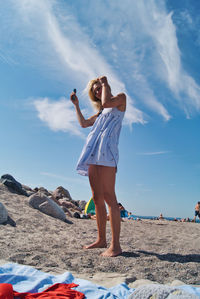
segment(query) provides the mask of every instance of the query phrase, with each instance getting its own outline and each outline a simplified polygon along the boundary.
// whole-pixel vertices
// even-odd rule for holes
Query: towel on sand
[[[197,295],[188,293],[182,289],[175,287],[168,286],[159,284],[148,284],[150,285],[145,285],[137,288],[128,298],[129,299],[142,299],[146,298],[159,299],[197,299],[200,297]]]
[[[43,291],[54,284],[59,283],[64,283],[68,284],[73,283],[80,285],[75,289],[84,294],[87,299],[128,299],[126,298],[135,299],[141,299],[151,298],[151,296],[145,297],[145,290],[149,295],[152,289],[152,285],[148,285],[140,287],[135,289],[131,289],[124,283],[115,286],[111,288],[106,288],[98,285],[86,280],[80,279],[76,279],[70,272],[66,272],[62,274],[58,275],[54,275],[40,271],[32,267],[28,266],[21,265],[14,263],[7,263],[0,267],[0,283],[7,283],[12,284],[14,290],[18,292],[26,292],[37,293]],[[165,297],[168,299],[175,299],[179,298],[188,299],[200,298],[200,288],[197,288],[187,285],[176,287],[176,289],[185,291],[188,295],[195,295],[198,297],[181,297],[182,295],[178,297]],[[168,288],[170,294],[171,287],[162,285],[159,285]],[[156,299],[165,298],[153,296],[152,299]],[[134,295],[139,297],[129,297]]]
[[[70,272],[66,272],[62,274],[58,275],[54,275],[40,271],[34,268],[29,266],[21,265],[14,263],[7,263],[0,267],[0,283],[7,283],[12,284],[14,290],[18,292],[28,292],[35,293],[43,291],[52,285],[58,283],[64,283],[68,284],[73,283],[79,285],[75,290],[85,294],[87,299],[99,299],[97,298],[105,299],[103,298],[110,299],[127,298],[133,291],[135,289],[130,289],[125,283],[115,286],[111,288],[107,288],[94,284],[87,280],[74,278],[74,277]]]
[[[36,293],[25,292],[21,293],[17,292],[13,290],[12,284],[4,283],[0,283],[0,299],[12,299],[16,298],[27,299],[37,299],[35,298],[42,299],[58,298],[63,299],[84,299],[85,295],[82,293],[72,289],[73,288],[78,286],[78,285],[71,283],[73,284],[64,284],[58,283],[51,286],[42,292]]]

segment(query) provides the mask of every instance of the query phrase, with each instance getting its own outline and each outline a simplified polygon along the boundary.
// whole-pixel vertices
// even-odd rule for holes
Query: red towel
[[[0,299],[13,299],[14,297],[13,292],[13,288],[11,284],[5,283],[1,283],[0,286]]]
[[[53,285],[44,291],[39,293],[27,293],[29,292],[23,293],[19,293],[13,290],[13,288],[11,284],[3,283],[1,284],[0,285],[0,299],[13,299],[17,297],[17,298],[24,299],[33,299],[37,298],[42,299],[46,298],[53,299],[59,299],[57,298],[64,299],[81,299],[86,298],[84,294],[75,290],[70,289],[79,285],[73,283],[69,284],[64,284],[58,283]]]

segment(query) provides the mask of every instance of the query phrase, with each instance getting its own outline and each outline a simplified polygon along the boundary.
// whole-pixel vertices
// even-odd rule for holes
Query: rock
[[[33,192],[32,188],[29,187],[29,186],[22,184],[21,184],[23,189],[26,191],[32,191]]]
[[[71,200],[72,200],[71,196],[68,190],[66,189],[61,186],[59,186],[59,188],[58,186],[54,192],[53,190],[52,196],[56,199],[58,200],[62,198],[67,198]]]
[[[68,210],[65,206],[61,206],[62,210],[63,208],[64,213],[66,213],[69,217],[73,217],[72,212],[71,214],[70,210]]]
[[[8,213],[6,209],[2,203],[0,201],[0,224],[4,224],[3,223],[7,222],[8,218]]]
[[[80,210],[78,201],[72,199],[70,200],[81,212],[81,208]]]
[[[29,197],[34,194],[36,193],[33,191],[26,191],[28,197]]]
[[[40,192],[46,195],[47,196],[52,196],[52,195],[48,190],[43,187],[39,187],[37,192]]]
[[[73,217],[72,215],[76,212],[78,212],[80,215],[80,213],[82,210],[76,205],[71,201],[68,200],[70,199],[64,198],[59,200],[59,204],[62,208],[64,212],[72,216]]]
[[[44,194],[40,192],[37,192],[37,193],[30,196],[29,199],[29,205],[36,209],[37,209],[46,214],[53,217],[61,220],[67,222],[66,216],[64,212],[61,207],[54,202],[54,201],[49,198]]]
[[[59,203],[61,206],[65,206],[67,209],[71,209],[69,208],[73,209],[77,209],[77,206],[73,203],[68,200],[67,199],[66,197],[65,199],[61,199],[60,198]]]
[[[8,174],[4,174],[6,175],[2,175],[0,181],[5,185],[12,191],[18,194],[27,196],[27,195],[26,191],[25,191],[20,183],[14,179],[15,178]]]
[[[60,200],[55,199],[53,196],[49,196],[49,198],[55,202],[56,204],[61,205],[59,201]]]

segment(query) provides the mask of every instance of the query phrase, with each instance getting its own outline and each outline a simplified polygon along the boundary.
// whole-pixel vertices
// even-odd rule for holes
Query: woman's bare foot
[[[89,245],[82,247],[85,249],[101,248],[106,248],[107,246],[107,245],[106,241],[97,241]]]
[[[106,251],[101,254],[102,256],[107,257],[115,257],[121,254],[122,252],[120,245],[118,248],[109,247]]]

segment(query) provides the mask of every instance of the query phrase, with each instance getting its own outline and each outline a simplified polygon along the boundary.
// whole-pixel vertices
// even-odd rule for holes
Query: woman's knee
[[[93,200],[96,206],[97,205],[103,205],[104,203],[104,199],[103,195],[97,194],[94,193],[93,196]]]
[[[104,195],[104,199],[108,205],[109,206],[114,206],[116,205],[117,207],[117,201],[116,196],[114,190],[113,192],[107,191],[105,191],[103,197]]]

